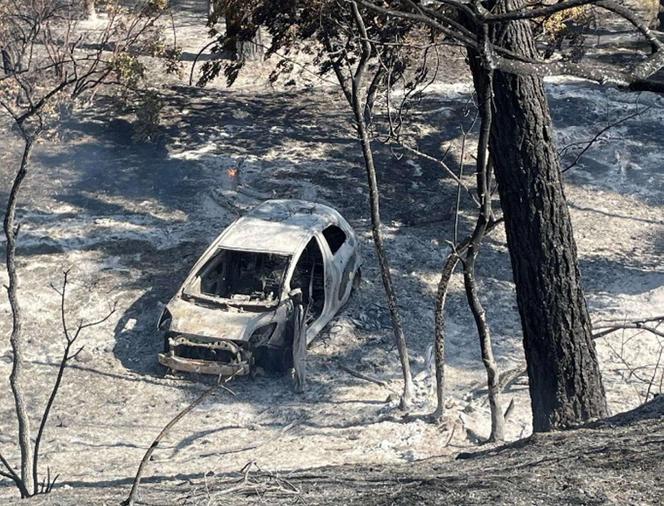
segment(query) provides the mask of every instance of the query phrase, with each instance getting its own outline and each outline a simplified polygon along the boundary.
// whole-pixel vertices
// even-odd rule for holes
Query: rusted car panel
[[[211,374],[247,374],[256,365],[266,366],[277,360],[284,367],[292,341],[293,303],[290,296],[296,291],[301,292],[307,316],[307,343],[311,342],[324,326],[332,319],[349,298],[353,286],[359,279],[360,258],[356,236],[350,226],[334,209],[324,205],[298,200],[269,200],[230,225],[210,246],[195,264],[184,283],[163,311],[157,327],[164,333],[165,349],[158,359],[162,364],[174,370]]]

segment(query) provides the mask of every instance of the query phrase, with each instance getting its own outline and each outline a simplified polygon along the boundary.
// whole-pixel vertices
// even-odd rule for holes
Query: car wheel
[[[287,345],[279,347],[272,347],[264,346],[257,349],[255,356],[255,365],[262,368],[266,373],[281,374],[286,373],[292,366],[292,347]]]

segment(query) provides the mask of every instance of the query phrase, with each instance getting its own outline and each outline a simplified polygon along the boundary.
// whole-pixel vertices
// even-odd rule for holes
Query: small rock
[[[78,353],[75,358],[76,361],[82,363],[87,363],[92,361],[93,357],[92,353],[84,349]]]

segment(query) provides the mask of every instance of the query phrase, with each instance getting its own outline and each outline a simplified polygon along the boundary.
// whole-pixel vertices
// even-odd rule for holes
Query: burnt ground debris
[[[30,389],[35,409],[46,400],[39,379],[51,372],[61,348],[53,315],[57,315],[56,296],[47,289],[65,266],[74,265],[79,286],[73,286],[71,307],[89,317],[105,312],[107,300],[119,299],[117,320],[85,340],[86,352],[69,370],[47,434],[45,462],[63,476],[53,497],[38,500],[72,504],[122,500],[143,451],[171,414],[196,395],[205,379],[166,379],[155,357],[163,345],[153,329],[162,307],[212,239],[241,211],[267,197],[305,197],[331,203],[350,219],[360,238],[365,261],[362,284],[345,309],[308,350],[308,396],[294,396],[288,378],[258,378],[234,383],[239,401],[217,398],[202,407],[157,455],[145,481],[144,500],[157,504],[186,498],[215,472],[223,486],[251,459],[272,473],[349,463],[401,463],[468,450],[475,445],[469,431],[483,435],[487,420],[477,342],[459,283],[453,283],[448,306],[450,315],[448,356],[450,425],[439,428],[395,414],[388,389],[353,378],[338,368],[340,361],[362,369],[397,387],[399,375],[366,218],[366,184],[343,102],[332,89],[199,89],[176,85],[166,88],[161,145],[134,146],[127,118],[109,121],[105,108],[86,109],[72,116],[57,141],[39,145],[18,212],[23,225],[19,251],[28,316]],[[600,128],[646,104],[653,108],[609,133],[566,174],[566,194],[571,204],[584,281],[593,317],[648,313],[663,307],[662,273],[664,183],[662,122],[664,106],[656,95],[624,93],[577,81],[553,80],[546,86],[560,146],[591,138]],[[389,149],[378,148],[388,253],[393,263],[416,374],[426,377],[426,353],[431,341],[433,291],[451,231],[455,187],[436,166],[417,159],[395,159]],[[521,362],[520,333],[504,240],[499,231],[483,248],[478,267],[501,368],[508,369]],[[440,154],[460,137],[470,86],[445,82],[431,88],[418,105],[423,149]],[[601,432],[602,444],[627,444],[610,463],[619,471],[621,452],[625,454],[627,485],[615,474],[615,486],[637,491],[634,500],[652,501],[661,490],[648,471],[660,464],[649,460],[662,433],[656,420],[635,423],[633,432]],[[615,410],[633,407],[643,400],[637,384],[624,382],[624,366],[599,342],[610,401]],[[574,475],[587,472],[576,458],[562,460],[570,472],[562,481],[542,481],[542,491],[559,482],[550,497],[592,502],[586,495],[605,468],[588,468],[587,480],[575,490]],[[463,466],[457,495],[441,487],[430,489],[438,501],[473,500],[472,484],[486,503],[494,483],[472,474],[478,458]],[[508,436],[512,440],[529,433],[527,386],[520,380],[509,388],[506,395],[516,401]],[[230,203],[220,191],[226,168],[241,164],[241,186],[252,193]],[[3,129],[1,189],[12,176],[13,136]],[[9,445],[14,427],[10,403],[0,398],[0,442]],[[496,494],[508,493],[513,485],[525,494],[530,481],[498,474]],[[405,503],[414,487],[399,488],[390,480],[376,500],[390,501],[391,493]],[[476,472],[503,469],[513,448]],[[188,13],[184,22],[199,41],[201,21]],[[5,346],[0,349],[0,371],[4,379],[10,371]],[[555,450],[556,434],[548,447],[531,440],[533,454]],[[0,500],[9,503],[15,495],[2,481]],[[632,342],[634,349],[647,358],[654,350]],[[426,379],[419,379],[419,399],[427,398]],[[462,232],[470,226],[471,217],[461,217]],[[643,442],[645,462],[633,449]],[[357,496],[370,503],[371,496],[366,488]],[[462,75],[462,57],[451,74]],[[329,489],[330,497],[343,497],[342,491]],[[455,422],[457,427],[449,446],[445,446]],[[0,328],[5,333],[8,319],[2,317]]]

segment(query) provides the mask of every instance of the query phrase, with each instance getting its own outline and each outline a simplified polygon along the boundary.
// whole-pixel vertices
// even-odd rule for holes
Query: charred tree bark
[[[454,248],[447,257],[441,273],[435,300],[435,314],[434,318],[435,326],[435,331],[434,354],[436,370],[436,386],[437,408],[431,415],[432,420],[437,422],[441,421],[444,413],[444,395],[445,389],[444,368],[445,362],[444,358],[445,346],[445,306],[448,290],[450,280],[458,263],[461,259],[461,255],[465,253],[470,245],[472,237],[468,237]],[[485,228],[485,235],[489,234],[495,227],[503,222],[502,218],[498,219],[491,218]],[[502,392],[502,384],[497,388]]]
[[[93,19],[97,17],[96,11],[95,0],[84,0],[84,7],[87,20],[88,19]]]
[[[504,217],[523,335],[535,431],[547,431],[571,426],[586,420],[607,415],[607,406],[591,332],[591,324],[582,288],[571,221],[563,189],[559,159],[555,148],[552,124],[542,81],[539,77],[510,74],[496,71],[493,79],[494,117],[490,140],[490,146]],[[504,47],[527,58],[538,57],[529,21],[513,21],[496,27],[490,37]],[[499,0],[492,6],[494,14],[525,8],[524,0]],[[476,79],[482,67],[476,63],[471,65]]]
[[[464,261],[464,285],[468,303],[476,323],[480,342],[482,360],[487,374],[487,385],[491,416],[491,432],[488,441],[503,441],[505,437],[505,418],[501,398],[501,389],[499,383],[500,378],[498,368],[494,357],[490,331],[486,318],[486,313],[480,301],[475,276],[475,261],[477,257],[478,251],[472,243]]]
[[[27,174],[28,164],[33,145],[33,140],[26,136],[24,149],[19,169],[14,179],[8,201],[3,226],[6,239],[6,265],[9,281],[7,289],[12,315],[12,330],[10,340],[13,356],[13,365],[9,380],[14,399],[18,425],[18,441],[21,457],[21,476],[22,486],[21,493],[22,497],[27,497],[26,493],[33,489],[32,478],[32,446],[30,436],[30,422],[23,391],[21,386],[24,361],[22,327],[22,313],[17,293],[18,287],[18,276],[16,264],[16,243],[18,232],[18,228],[15,223],[15,215],[19,192],[22,184]]]
[[[226,26],[226,40],[224,49],[226,50],[232,59],[244,61],[251,60],[256,60],[263,56],[263,46],[260,27],[256,27],[241,9],[228,5],[224,11],[224,15]],[[210,15],[214,15],[214,10]]]

